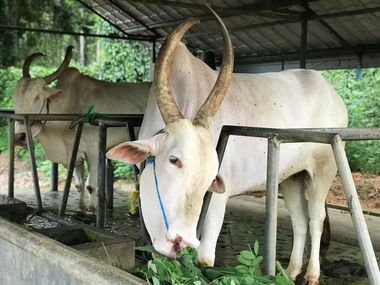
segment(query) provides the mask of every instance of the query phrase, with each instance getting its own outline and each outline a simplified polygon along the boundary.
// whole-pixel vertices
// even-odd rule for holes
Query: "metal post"
[[[9,158],[8,179],[8,195],[10,198],[14,198],[14,170],[15,150],[14,140],[15,132],[15,123],[13,119],[9,119],[9,127],[8,142]]]
[[[280,142],[275,135],[272,137],[268,138],[267,168],[267,186],[266,184],[267,191],[265,213],[266,213],[265,224],[265,232],[264,255],[264,270],[265,274],[270,275],[275,275],[276,250],[277,222],[277,209],[278,187],[279,158]]]
[[[50,191],[55,192],[59,191],[58,190],[58,164],[53,162],[51,162],[51,167],[50,171],[51,177],[51,187]]]
[[[302,17],[301,28],[301,39],[300,58],[300,68],[306,68],[306,59],[307,41],[308,22],[306,15]]]
[[[135,141],[136,139],[136,137],[133,125],[127,122],[127,125],[126,123],[129,139],[129,141]],[[139,183],[138,178],[139,173],[140,173],[139,169],[134,163],[133,168],[133,172],[134,176],[133,179],[135,183]]]
[[[332,142],[332,147],[342,183],[352,220],[358,236],[359,244],[362,252],[367,273],[371,284],[379,284],[380,274],[378,265],[374,251],[366,225],[357,193],[349,165],[344,148],[344,145],[340,136],[339,135],[335,135]]]
[[[200,240],[204,223],[207,213],[208,209],[212,196],[213,192],[209,191],[207,191],[204,197],[201,211],[197,226],[197,236]],[[216,150],[218,155],[219,167],[222,162],[223,157],[225,152],[229,137],[229,135],[227,131],[225,131],[225,127],[222,127],[221,133],[218,140]]]
[[[107,210],[112,210],[113,208],[113,171],[112,160],[108,159],[106,159],[106,194]]]
[[[58,218],[64,218],[65,213],[69,194],[72,178],[78,151],[80,142],[83,125],[82,123],[78,123],[75,130],[75,134],[73,147],[69,164],[67,176],[65,183],[61,206],[58,216],[60,217]]]
[[[34,148],[32,135],[31,128],[31,123],[27,115],[24,118],[24,122],[26,129],[27,143],[30,159],[34,184],[34,188],[37,201],[37,208],[38,210],[42,210],[43,206],[42,207],[42,202],[39,184],[37,169],[36,164]]]
[[[105,203],[106,199],[105,188],[105,173],[106,175],[105,167],[105,163],[106,159],[105,155],[106,149],[106,145],[107,129],[104,123],[101,120],[99,123],[99,137],[98,160],[98,189],[97,196],[98,194],[97,204],[96,227],[101,228],[105,228]]]

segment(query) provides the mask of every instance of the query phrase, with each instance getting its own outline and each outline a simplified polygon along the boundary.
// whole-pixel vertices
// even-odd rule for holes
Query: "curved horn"
[[[34,53],[29,56],[28,56],[24,62],[22,71],[23,73],[23,78],[29,78],[31,77],[29,71],[29,69],[30,65],[35,58],[41,56],[43,56],[43,53]]]
[[[169,79],[171,56],[177,44],[183,36],[194,24],[199,23],[199,19],[195,18],[189,18],[174,29],[166,39],[162,46],[156,59],[155,74],[154,73],[155,79],[153,85],[155,92],[159,109],[165,123],[168,124],[184,117],[183,116],[177,105],[169,83]]]
[[[73,46],[68,46],[68,47],[66,50],[65,57],[59,68],[56,71],[49,75],[44,77],[46,84],[48,84],[52,82],[58,78],[65,69],[69,66],[71,59]]]
[[[233,48],[229,37],[228,32],[224,24],[220,18],[211,7],[207,5],[216,18],[219,26],[222,31],[223,35],[224,47],[224,52],[221,66],[218,77],[214,86],[211,92],[206,100],[200,108],[197,113],[193,121],[193,125],[200,125],[206,128],[210,126],[211,122],[223,101],[228,89],[231,80],[233,68]]]

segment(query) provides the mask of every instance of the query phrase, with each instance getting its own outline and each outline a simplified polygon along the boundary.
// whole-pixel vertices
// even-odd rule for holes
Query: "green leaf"
[[[155,265],[151,259],[149,262],[148,260],[148,269],[152,270],[153,272],[157,274],[157,268],[156,263]]]
[[[161,284],[159,280],[155,277],[152,277],[153,285],[160,285]]]
[[[241,251],[239,255],[243,257],[244,259],[251,260],[255,259],[255,255],[250,251],[248,250],[245,250]]]
[[[257,239],[254,244],[254,254],[257,256],[259,252],[259,244]]]

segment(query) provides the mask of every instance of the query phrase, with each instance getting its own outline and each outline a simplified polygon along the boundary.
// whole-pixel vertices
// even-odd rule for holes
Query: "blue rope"
[[[156,172],[155,157],[153,156],[149,156],[146,161],[146,164],[153,164],[153,168],[155,183],[155,188],[160,205],[161,209],[164,219],[167,231],[169,229],[169,225],[166,214],[163,204],[160,194],[159,190],[157,177]]]

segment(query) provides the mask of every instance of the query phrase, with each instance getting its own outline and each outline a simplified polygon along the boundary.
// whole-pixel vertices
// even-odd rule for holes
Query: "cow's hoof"
[[[79,206],[80,212],[85,214],[87,212],[87,208],[85,203],[80,203]]]
[[[214,263],[214,262],[208,259],[202,258],[204,259],[199,259],[197,263],[198,266],[201,267],[213,267]]]
[[[319,280],[314,278],[310,278],[308,279],[304,278],[302,284],[303,285],[319,285]]]
[[[96,208],[93,206],[89,206],[87,209],[87,214],[94,215],[96,214]]]

